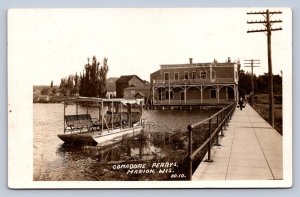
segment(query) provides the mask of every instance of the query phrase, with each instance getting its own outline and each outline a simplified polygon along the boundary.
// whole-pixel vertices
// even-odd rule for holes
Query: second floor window
[[[169,80],[169,73],[165,72],[167,73],[164,73],[164,80]]]
[[[180,73],[176,72],[174,74],[174,79],[177,80],[179,79],[179,74]]]
[[[207,74],[206,71],[201,71],[200,73],[201,79],[206,79],[207,78]]]
[[[192,74],[192,79],[196,79],[197,78],[196,75],[196,71],[193,71]]]
[[[190,72],[186,71],[184,73],[184,79],[189,79],[189,73]]]

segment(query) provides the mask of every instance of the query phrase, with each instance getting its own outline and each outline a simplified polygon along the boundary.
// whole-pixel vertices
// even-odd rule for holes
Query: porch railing
[[[153,80],[153,84],[159,85],[163,84],[168,85],[192,85],[203,84],[220,83],[234,83],[234,78],[217,78],[215,79],[180,79],[176,80],[172,79],[173,80]]]
[[[156,105],[198,105],[203,104],[203,105],[207,104],[229,104],[233,102],[235,100],[233,99],[219,99],[219,103],[217,101],[217,99],[202,99],[202,103],[200,99],[192,99],[186,100],[186,102],[183,100],[177,100],[173,99],[171,100],[153,100],[153,104]]]
[[[195,159],[196,155],[200,153],[204,148],[207,148],[207,152],[208,158],[204,161],[208,162],[212,162],[213,161],[211,157],[211,149],[214,142],[216,144],[215,145],[219,146],[219,133],[221,137],[222,135],[223,137],[223,131],[228,125],[228,123],[231,118],[234,111],[236,107],[236,102],[233,102],[233,103],[226,107],[221,110],[212,116],[204,120],[197,123],[192,124],[187,127],[189,134],[189,138],[188,159],[189,164],[188,168],[188,172],[187,175],[190,180],[192,179],[193,169],[193,160]],[[195,146],[194,147],[195,150],[193,152],[193,131],[197,129],[200,129],[204,127],[204,125],[207,127],[209,135],[208,137],[199,147]]]

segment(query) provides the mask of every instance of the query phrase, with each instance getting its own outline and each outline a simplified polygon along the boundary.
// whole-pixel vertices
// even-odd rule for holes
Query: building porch
[[[152,105],[183,105],[181,106],[188,105],[212,105],[227,104],[236,101],[237,95],[237,85],[233,84],[218,84],[214,85],[186,85],[170,86],[172,85],[166,86],[152,86]]]

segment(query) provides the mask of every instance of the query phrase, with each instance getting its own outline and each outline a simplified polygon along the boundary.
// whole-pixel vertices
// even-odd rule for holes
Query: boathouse
[[[152,105],[158,105],[167,106],[178,105],[182,106],[187,105],[223,105],[236,100],[238,92],[238,72],[240,65],[239,61],[235,62],[231,62],[229,57],[225,63],[218,63],[215,59],[213,62],[205,63],[193,63],[193,59],[189,58],[189,63],[183,64],[168,64],[160,65],[160,69],[154,72],[150,76]]]

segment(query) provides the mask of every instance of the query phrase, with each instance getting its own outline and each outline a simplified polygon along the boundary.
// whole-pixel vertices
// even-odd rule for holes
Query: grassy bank
[[[281,135],[283,135],[282,122],[282,104],[274,104],[274,127],[277,132]],[[255,104],[254,108],[259,114],[261,116],[268,122],[269,122],[269,104],[263,103],[259,103],[261,104]]]

